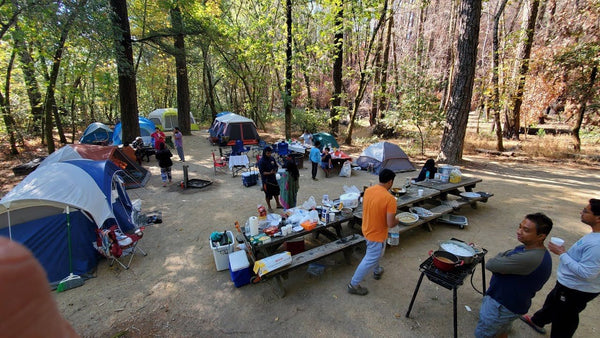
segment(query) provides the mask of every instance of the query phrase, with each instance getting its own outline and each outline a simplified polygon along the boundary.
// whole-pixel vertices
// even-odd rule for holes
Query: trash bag
[[[339,174],[340,177],[350,177],[351,175],[351,165],[349,161],[346,161],[342,166],[342,167]]]

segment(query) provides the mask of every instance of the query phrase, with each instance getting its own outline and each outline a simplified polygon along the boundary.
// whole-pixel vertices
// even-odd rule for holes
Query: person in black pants
[[[318,180],[316,177],[318,169],[318,167],[321,161],[321,152],[319,148],[321,144],[320,141],[316,141],[310,152],[310,153],[309,157],[312,165],[312,179],[314,180]]]

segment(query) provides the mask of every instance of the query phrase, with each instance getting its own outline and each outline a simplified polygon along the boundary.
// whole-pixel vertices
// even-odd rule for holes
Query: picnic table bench
[[[277,286],[278,296],[284,298],[286,291],[282,281],[288,278],[288,273],[297,268],[311,263],[341,251],[344,253],[345,260],[347,264],[351,264],[351,250],[353,246],[363,243],[365,239],[362,235],[354,234],[339,239],[335,241],[324,244],[308,250],[292,256],[292,263],[271,272],[269,272],[259,277],[255,277],[252,281],[253,283],[257,283],[262,280],[274,278]]]

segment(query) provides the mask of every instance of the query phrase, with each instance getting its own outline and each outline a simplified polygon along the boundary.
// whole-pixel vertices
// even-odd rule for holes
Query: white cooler
[[[209,237],[209,244],[212,249],[216,267],[217,271],[220,271],[229,269],[229,253],[232,253],[234,249],[234,237],[232,231],[227,231],[227,235],[231,243],[227,245],[221,245],[215,246]]]

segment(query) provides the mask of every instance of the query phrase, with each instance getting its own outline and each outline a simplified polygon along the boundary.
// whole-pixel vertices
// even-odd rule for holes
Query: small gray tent
[[[398,145],[388,142],[379,142],[374,144],[373,144],[363,150],[357,161],[357,163],[361,168],[366,169],[372,164],[375,173],[379,173],[381,169],[387,168],[395,172],[415,171],[415,168],[409,160],[406,154]]]

